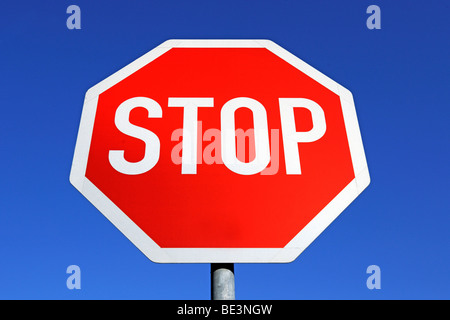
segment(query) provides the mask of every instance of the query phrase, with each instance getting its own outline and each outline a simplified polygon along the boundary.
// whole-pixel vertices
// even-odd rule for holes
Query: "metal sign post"
[[[234,264],[230,263],[211,263],[211,300],[235,300],[235,285],[234,268]]]

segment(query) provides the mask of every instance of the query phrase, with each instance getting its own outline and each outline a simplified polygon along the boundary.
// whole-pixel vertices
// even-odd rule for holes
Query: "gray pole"
[[[234,268],[234,264],[230,263],[211,263],[211,300],[235,300],[235,285]]]

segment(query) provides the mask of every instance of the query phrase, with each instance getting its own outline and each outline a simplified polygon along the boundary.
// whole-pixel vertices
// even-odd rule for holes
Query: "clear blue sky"
[[[0,104],[1,110],[0,144],[0,299],[210,299],[209,264],[156,264],[150,261],[69,183],[69,175],[85,91],[89,88],[166,40],[174,38],[260,38],[272,40],[353,92],[371,177],[371,184],[295,262],[288,264],[236,264],[236,295],[238,299],[450,299],[450,243],[449,239],[450,213],[449,195],[450,187],[450,54],[448,13],[450,8],[448,1],[295,1],[291,0],[205,1],[146,1],[142,0],[124,1],[3,1],[0,7]],[[371,3],[381,7],[381,30],[368,30],[366,9]],[[66,8],[74,3],[81,8],[81,30],[68,30]],[[68,290],[66,268],[73,263],[81,268],[81,290]],[[381,290],[368,290],[366,268],[374,264],[381,268]]]

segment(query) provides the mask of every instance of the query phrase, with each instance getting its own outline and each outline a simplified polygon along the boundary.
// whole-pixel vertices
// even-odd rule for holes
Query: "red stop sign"
[[[369,184],[369,176],[352,96],[349,91],[272,42],[265,40],[169,40],[90,89],[86,96],[70,179],[72,184],[152,260],[158,262],[289,262],[296,258]]]

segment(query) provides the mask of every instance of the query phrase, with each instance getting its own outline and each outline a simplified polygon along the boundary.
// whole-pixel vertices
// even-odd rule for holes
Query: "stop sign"
[[[349,91],[271,41],[265,40],[169,40],[88,90],[85,99],[70,177],[70,182],[148,257],[155,262],[291,262],[368,186],[370,180],[352,96]]]

